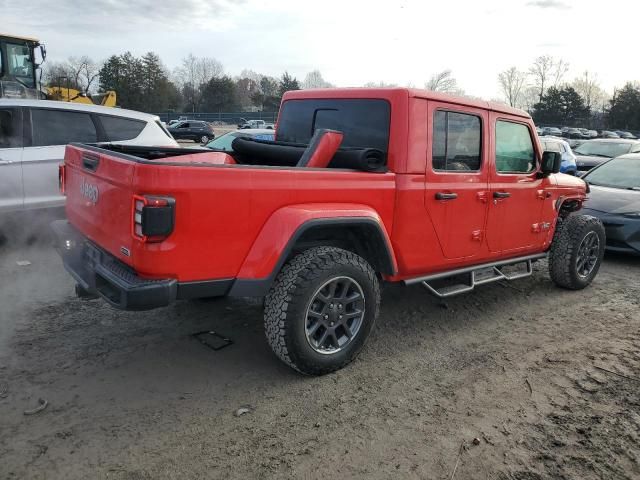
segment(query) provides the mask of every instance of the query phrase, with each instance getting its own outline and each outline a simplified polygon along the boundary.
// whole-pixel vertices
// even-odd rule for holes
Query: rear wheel
[[[584,288],[590,284],[597,274],[604,255],[605,243],[605,231],[601,221],[594,217],[583,215],[571,215],[559,221],[554,237],[549,258],[549,270],[552,280],[560,287],[576,290]]]
[[[316,375],[328,373],[341,368],[354,359],[364,344],[373,326],[379,310],[380,294],[378,279],[370,265],[358,255],[342,249],[330,247],[315,247],[295,256],[281,271],[265,300],[265,330],[268,341],[275,354],[285,363],[302,373]]]

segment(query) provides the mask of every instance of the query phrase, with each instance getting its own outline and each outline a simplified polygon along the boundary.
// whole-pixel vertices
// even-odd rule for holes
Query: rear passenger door
[[[536,150],[535,133],[527,123],[515,119],[501,117],[498,113],[490,113],[492,129],[492,163],[490,177],[491,195],[487,231],[488,246],[491,252],[514,252],[530,248],[543,241],[546,236],[539,231],[543,207],[546,196],[542,186],[543,180],[537,176],[539,154]]]
[[[425,203],[438,237],[444,256],[449,259],[472,257],[478,253],[482,246],[487,212],[488,176],[486,162],[488,150],[483,138],[487,128],[488,118],[486,111],[478,109],[457,106],[436,102],[429,102],[428,128],[429,128],[428,156],[426,178]]]
[[[23,157],[24,204],[26,208],[40,208],[60,206],[64,205],[64,197],[59,193],[58,182],[58,165],[63,161],[66,144],[74,142],[89,143],[98,141],[98,133],[91,115],[86,112],[61,109],[30,108],[31,119],[30,126],[29,146],[25,147]]]
[[[22,168],[21,164],[23,151],[23,133],[22,110],[19,108],[8,108],[4,107],[0,109],[0,211],[8,211],[21,209],[23,205],[23,197]]]

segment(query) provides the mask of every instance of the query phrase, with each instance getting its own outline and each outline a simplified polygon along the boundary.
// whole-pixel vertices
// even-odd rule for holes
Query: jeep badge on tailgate
[[[98,200],[99,194],[97,186],[87,182],[83,178],[80,187],[80,191],[81,195],[90,201],[91,203],[96,204]]]

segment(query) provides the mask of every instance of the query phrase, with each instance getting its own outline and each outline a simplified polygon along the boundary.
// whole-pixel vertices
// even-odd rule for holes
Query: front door
[[[450,259],[474,257],[479,251],[483,242],[488,203],[488,171],[487,160],[488,146],[482,140],[488,124],[487,111],[430,101],[428,109],[428,122],[429,134],[425,197],[425,204],[435,229],[444,256]]]
[[[492,156],[495,160],[490,170],[490,205],[487,226],[487,237],[489,249],[493,252],[515,252],[531,248],[544,240],[541,221],[545,193],[542,187],[543,180],[538,177],[538,154],[535,149],[535,133],[527,123],[521,123],[515,120],[502,118],[497,113],[491,113],[492,139]]]
[[[22,122],[22,113],[20,108],[3,108],[0,108],[0,212],[22,209],[23,205],[22,159],[22,147],[23,143]]]

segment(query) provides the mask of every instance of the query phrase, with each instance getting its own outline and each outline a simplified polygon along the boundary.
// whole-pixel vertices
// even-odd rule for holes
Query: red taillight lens
[[[65,164],[60,164],[59,167],[58,179],[59,181],[59,190],[62,195],[65,195],[65,191],[66,173]]]
[[[134,195],[133,199],[132,218],[132,233],[135,238],[141,241],[151,243],[160,242],[166,239],[172,232],[174,227],[175,207],[175,200],[170,197],[143,195]]]

